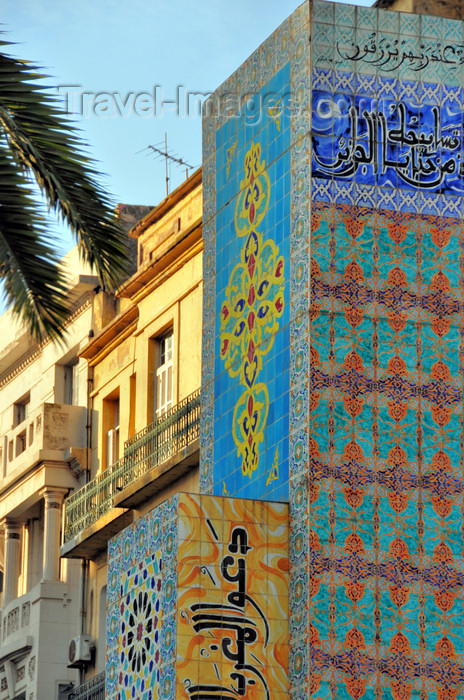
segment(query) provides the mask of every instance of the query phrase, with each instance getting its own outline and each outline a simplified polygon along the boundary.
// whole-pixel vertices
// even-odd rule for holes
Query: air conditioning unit
[[[90,635],[81,635],[70,640],[68,648],[68,659],[69,661],[68,668],[80,668],[92,660],[92,644]]]

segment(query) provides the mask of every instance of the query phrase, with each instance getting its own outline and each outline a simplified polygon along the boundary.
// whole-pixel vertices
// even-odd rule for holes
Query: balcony
[[[2,626],[0,630],[0,659],[10,654],[12,649],[18,648],[22,651],[24,644],[24,640],[30,640],[31,626],[31,606],[35,591],[16,598],[2,609]],[[26,642],[26,646],[31,647],[32,641]]]
[[[68,700],[105,700],[105,672],[103,671],[85,683],[72,690],[68,695]]]
[[[64,508],[65,528],[61,555],[66,557],[90,557],[106,547],[106,541],[132,521],[132,513],[126,510],[145,500],[198,463],[200,408],[200,391],[197,391],[144,429],[126,441],[123,457],[65,500]]]
[[[42,461],[65,461],[71,447],[85,447],[86,431],[86,407],[61,404],[43,403],[27,417],[5,434],[3,452],[1,459],[4,465],[5,480],[1,486],[7,485],[9,481],[15,479],[32,466]]]
[[[66,667],[68,643],[75,625],[79,607],[77,589],[61,581],[42,581],[25,593],[3,606],[1,611],[2,623],[0,627],[0,662],[2,671],[7,669],[10,661],[24,668],[29,669],[35,664],[40,650],[39,660],[35,673],[41,688],[49,682],[50,669]],[[17,681],[15,698],[22,698],[23,680],[15,673],[14,677]],[[53,697],[44,692],[40,697]]]
[[[166,483],[178,478],[192,466],[198,463],[198,447],[200,419],[200,391],[197,391],[178,404],[160,418],[126,441],[114,502],[115,506],[124,507],[134,507],[164,487]]]

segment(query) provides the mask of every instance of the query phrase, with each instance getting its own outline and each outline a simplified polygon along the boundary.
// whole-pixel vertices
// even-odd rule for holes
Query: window
[[[78,360],[72,363],[64,366],[64,403],[70,405],[79,405],[79,383]]]
[[[74,682],[69,682],[67,683],[59,683],[57,693],[58,691],[58,700],[67,700],[69,699],[69,695],[71,691],[74,686]]]
[[[107,467],[116,462],[119,458],[119,420],[118,424],[108,431],[107,436]]]
[[[130,382],[129,391],[130,395],[129,400],[129,437],[132,437],[135,433],[135,426],[136,404],[136,375],[134,374],[130,376]]]
[[[16,436],[16,456],[18,456],[23,453],[26,449],[26,429]]]
[[[112,398],[104,399],[104,430],[106,434],[106,451],[105,464],[107,468],[119,459],[120,416],[119,396]]]
[[[173,333],[171,332],[158,340],[158,360],[156,369],[155,388],[155,410],[156,418],[161,416],[172,407],[173,403]]]
[[[30,394],[28,394],[14,404],[13,426],[15,427],[22,423],[27,418],[29,414],[30,402]]]

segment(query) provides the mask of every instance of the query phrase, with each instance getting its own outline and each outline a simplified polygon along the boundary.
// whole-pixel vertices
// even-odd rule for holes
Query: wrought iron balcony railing
[[[102,672],[85,683],[73,689],[68,695],[68,700],[105,700],[105,672]]]
[[[126,441],[124,449],[124,462],[119,472],[122,479],[118,484],[119,489],[124,488],[148,471],[157,465],[172,457],[198,438],[199,434],[200,402],[200,391],[197,391],[172,408],[161,417]]]
[[[64,541],[66,542],[91,525],[113,508],[114,497],[126,487],[154,467],[172,457],[193,442],[199,437],[200,402],[200,391],[198,390],[171,409],[161,417],[126,441],[124,447],[124,456],[66,499],[64,504],[65,518],[65,528]]]

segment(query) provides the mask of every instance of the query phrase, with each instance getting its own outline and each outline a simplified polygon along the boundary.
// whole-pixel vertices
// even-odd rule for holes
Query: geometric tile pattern
[[[309,3],[305,3],[296,10],[290,19],[294,30],[291,54],[291,90],[299,107],[292,113],[290,210],[291,220],[289,235],[291,272],[290,285],[291,311],[290,336],[290,401],[289,444],[290,576],[289,629],[290,646],[289,673],[291,683],[290,696],[293,700],[302,700],[309,697],[310,685],[308,666],[309,632],[308,599],[309,577],[309,505],[307,472],[309,451],[309,378],[310,368],[308,299],[310,288],[310,268],[309,261],[310,239],[310,177],[309,166],[311,150],[309,124],[311,92],[310,87],[310,53],[308,41],[310,34],[310,22]]]
[[[175,686],[177,559],[177,531],[178,495],[151,511],[110,540],[108,546],[107,651],[106,680],[106,697],[117,700],[172,698]]]
[[[245,695],[252,700],[284,694],[288,691],[288,505],[181,493],[157,507],[109,541],[106,697],[115,700],[191,699]]]
[[[462,629],[462,598],[464,590],[464,562],[462,548],[462,428],[463,290],[458,281],[463,269],[464,226],[461,220],[322,203],[313,203],[311,327],[311,443],[310,447],[311,537],[311,579],[310,618],[313,632],[311,656],[313,691],[317,698],[333,687],[354,697],[371,689],[389,688],[393,696],[452,697],[464,687],[464,637]]]
[[[310,336],[311,340],[309,482],[310,492],[310,582],[308,599],[311,628],[310,665],[312,697],[457,698],[464,694],[464,642],[462,601],[464,596],[463,517],[464,231],[462,145],[463,76],[461,66],[463,22],[337,5],[316,0],[313,5],[313,156],[312,167]]]

